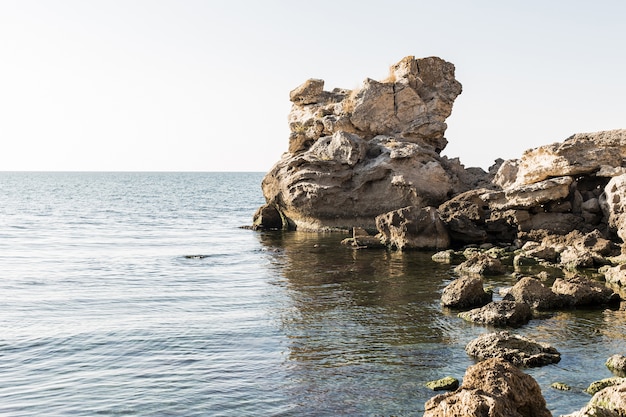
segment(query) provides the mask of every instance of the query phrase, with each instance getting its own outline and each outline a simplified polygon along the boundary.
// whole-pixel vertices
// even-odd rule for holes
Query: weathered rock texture
[[[551,416],[539,386],[534,379],[503,359],[495,358],[486,360],[468,368],[464,377],[462,386],[456,391],[436,396],[426,402],[424,417],[476,417],[493,416],[522,417],[547,417]]]
[[[468,355],[475,357],[482,360],[489,358],[501,358],[517,366],[532,367],[536,367],[560,362],[560,353],[553,347],[547,344],[539,342],[505,331],[482,335],[468,343],[465,349]]]
[[[561,417],[626,417],[626,383],[607,387],[596,393],[585,407],[579,411]]]
[[[441,304],[446,307],[456,308],[460,309],[465,308],[472,308],[478,306],[482,306],[492,301],[492,292],[484,292],[483,281],[480,277],[472,276],[465,276],[452,281],[449,285],[444,288],[441,298]]]
[[[445,158],[439,154],[445,146],[446,119],[451,113],[454,100],[461,92],[461,84],[454,78],[454,65],[436,57],[416,59],[410,55],[391,67],[389,77],[381,82],[366,78],[361,88],[351,90],[335,89],[329,92],[323,90],[324,81],[312,78],[291,92],[292,109],[289,115],[290,138],[289,150],[264,178],[262,185],[267,204],[281,213],[284,227],[310,230],[349,229],[354,226],[374,229],[376,216],[408,206],[438,206],[452,196],[475,187],[477,182],[486,180],[486,172],[474,169],[465,170],[458,160]],[[257,216],[254,223],[257,227],[266,228],[263,217]]]
[[[458,316],[467,321],[496,326],[518,326],[528,323],[532,317],[532,313],[530,308],[527,304],[513,301],[506,301],[494,301],[482,307],[459,313]]]

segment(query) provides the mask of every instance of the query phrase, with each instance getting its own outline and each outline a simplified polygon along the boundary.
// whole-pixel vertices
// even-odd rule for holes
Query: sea
[[[251,224],[253,213],[264,201],[260,185],[263,173],[155,173],[1,172],[0,177],[0,416],[422,416],[426,400],[437,394],[424,386],[425,382],[451,375],[462,381],[465,370],[475,362],[463,350],[468,341],[495,329],[466,322],[439,304],[442,289],[455,277],[453,266],[433,263],[428,252],[398,252],[383,250],[354,250],[340,244],[345,235],[336,233],[260,232],[240,227]],[[561,363],[524,370],[537,380],[554,416],[579,410],[591,397],[583,391],[592,381],[612,376],[603,363],[613,354],[626,352],[626,310],[600,308],[552,313],[511,331],[555,346],[562,354]],[[511,274],[485,279],[495,291],[513,285],[515,279]],[[558,391],[550,387],[554,381],[571,385],[571,391]]]

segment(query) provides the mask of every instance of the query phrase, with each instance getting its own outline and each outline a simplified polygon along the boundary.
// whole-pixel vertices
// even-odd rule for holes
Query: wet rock
[[[595,394],[586,406],[577,412],[563,416],[561,417],[622,417],[626,416],[626,383],[610,386],[601,390]]]
[[[575,307],[582,306],[594,306],[605,305],[611,303],[619,302],[619,296],[610,289],[601,283],[578,276],[573,277],[557,278],[552,286],[552,291],[560,297],[565,306]]]
[[[424,417],[471,417],[494,416],[521,417],[547,417],[551,416],[539,386],[534,379],[503,359],[495,358],[486,360],[468,368],[464,377],[462,386],[454,392],[436,396],[426,402]]]
[[[458,257],[453,249],[449,249],[448,250],[440,251],[432,255],[431,259],[435,262],[442,263],[452,263],[455,259],[459,258]]]
[[[532,308],[538,310],[545,310],[556,309],[562,307],[563,303],[562,299],[549,288],[544,286],[538,279],[527,277],[523,277],[510,289],[504,299],[505,300],[528,304]]]
[[[455,271],[460,274],[464,273],[482,275],[504,275],[505,269],[501,262],[501,261],[486,254],[478,252],[470,257],[468,260],[462,263],[455,268]]]
[[[626,264],[621,264],[616,266],[603,269],[603,274],[604,272],[606,282],[608,283],[617,285],[621,287],[626,287]]]
[[[626,384],[626,378],[618,377],[610,377],[612,378],[607,378],[600,380],[592,382],[589,387],[584,391],[592,395],[596,394],[598,392],[607,387],[613,386],[615,385]]]
[[[531,308],[526,304],[513,301],[496,301],[488,304],[482,307],[459,313],[458,316],[465,320],[477,323],[499,326],[513,326],[522,325],[528,323],[532,317]]]
[[[489,358],[501,358],[517,366],[532,367],[537,367],[559,362],[561,358],[559,352],[553,347],[547,344],[537,342],[522,336],[516,335],[506,331],[484,334],[473,340],[466,346],[465,351],[471,356],[483,360]]]
[[[555,382],[551,384],[551,388],[562,391],[571,391],[572,389],[572,387],[567,384],[559,382]]]
[[[252,228],[256,230],[278,230],[287,228],[288,226],[281,215],[278,209],[273,205],[269,204],[265,204],[258,209],[257,210],[253,217],[253,224]]]
[[[435,391],[445,390],[446,391],[450,391],[458,389],[459,385],[458,379],[451,377],[446,377],[441,379],[427,382],[425,386]]]
[[[384,248],[385,246],[381,241],[380,236],[377,235],[375,236],[370,235],[365,229],[358,227],[353,227],[353,236],[342,240],[341,244],[351,247],[355,249],[378,248]]]
[[[620,374],[626,374],[626,356],[617,354],[612,356],[607,360],[605,364],[610,371]]]
[[[477,277],[465,276],[452,281],[449,285],[444,288],[441,299],[442,306],[456,308],[460,309],[486,305],[492,300],[492,293],[484,291],[482,278]]]
[[[438,214],[437,210],[433,207],[417,208],[419,207],[406,207],[376,217],[376,226],[381,236],[382,243],[401,250],[408,249],[444,249],[448,247],[450,243],[449,237],[446,229]]]

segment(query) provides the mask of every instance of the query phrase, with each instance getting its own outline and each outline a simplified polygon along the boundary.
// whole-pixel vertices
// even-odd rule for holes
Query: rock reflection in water
[[[341,234],[264,233],[259,236],[280,276],[276,282],[288,292],[287,305],[277,306],[280,325],[288,340],[287,365],[292,379],[290,390],[300,403],[323,402],[327,413],[334,406],[339,414],[368,414],[388,410],[405,415],[418,415],[424,403],[432,394],[422,383],[449,372],[460,378],[471,361],[464,353],[462,345],[449,338],[451,322],[457,321],[456,317],[442,315],[439,300],[441,288],[450,278],[450,268],[430,261],[431,254],[415,252],[403,253],[380,250],[353,250],[339,245]],[[455,355],[454,364],[449,359]]]

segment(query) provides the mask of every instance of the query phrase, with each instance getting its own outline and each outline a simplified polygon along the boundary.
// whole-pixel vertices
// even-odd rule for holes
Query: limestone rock
[[[503,162],[494,181],[503,188],[507,189],[522,185],[533,184],[551,178],[567,176],[578,176],[584,174],[590,174],[600,170],[601,166],[621,167],[623,159],[626,158],[626,130],[615,130],[592,133],[581,133],[573,135],[562,142],[527,150],[519,160]]]
[[[503,359],[495,358],[486,360],[468,368],[464,377],[462,386],[454,392],[435,396],[426,402],[424,417],[473,417],[496,416],[519,417],[547,417],[551,416],[539,386],[534,379]]]
[[[503,191],[487,193],[483,196],[484,200],[492,207],[499,210],[516,209],[525,209],[542,205],[546,203],[564,198],[568,196],[570,192],[570,186],[574,180],[570,177],[566,176],[565,177],[551,178],[536,183],[521,185],[514,188],[509,188]]]
[[[626,417],[626,382],[624,383],[610,386],[603,389],[596,393],[584,408],[576,412],[562,417]]]
[[[448,247],[450,243],[449,237],[446,229],[438,214],[437,210],[433,207],[417,208],[419,207],[406,207],[376,217],[376,226],[380,234],[383,243],[401,250],[406,249],[444,249]]]
[[[483,284],[483,280],[479,277],[465,276],[452,281],[449,285],[444,288],[441,299],[442,306],[454,308],[472,308],[478,306],[482,306],[488,303],[492,300],[492,293],[484,291]]]
[[[511,301],[515,301],[519,303],[526,303],[532,308],[539,310],[546,310],[559,308],[563,305],[563,301],[551,289],[546,287],[537,279],[527,277],[523,277],[511,288],[504,298],[504,300]]]
[[[445,120],[451,113],[454,100],[461,91],[461,85],[454,79],[454,65],[436,57],[418,59],[407,57],[391,68],[389,78],[382,81],[366,80],[362,87],[352,91],[340,89],[323,91],[323,80],[311,79],[292,91],[290,97],[293,105],[288,118],[290,130],[289,149],[263,179],[262,188],[267,204],[276,208],[287,226],[301,230],[320,231],[339,229],[349,230],[354,226],[374,229],[376,216],[408,206],[424,207],[429,206],[437,207],[452,196],[468,190],[481,182],[486,184],[488,174],[479,169],[466,170],[458,159],[449,159],[439,154],[447,142],[443,135],[446,128]]]
[[[461,312],[458,316],[468,321],[478,323],[499,326],[513,326],[526,324],[532,317],[531,308],[526,304],[513,301],[503,301],[492,302],[482,307],[465,312]]]
[[[483,360],[489,358],[501,358],[517,366],[532,367],[536,367],[560,362],[560,353],[553,347],[547,344],[537,342],[522,336],[516,335],[506,331],[487,334],[484,334],[473,340],[466,346],[465,351],[471,356]]]
[[[439,391],[444,390],[449,391],[458,389],[459,385],[458,379],[451,377],[446,377],[441,379],[427,382],[425,386],[435,391]]]
[[[606,186],[600,201],[601,207],[603,211],[608,218],[608,224],[611,230],[615,232],[622,242],[626,242],[626,173],[611,179]]]
[[[463,273],[481,275],[500,275],[504,273],[505,269],[500,260],[483,253],[477,253],[467,260],[456,267],[455,271],[461,274]]]
[[[609,387],[626,383],[626,378],[616,377],[610,377],[612,378],[607,378],[597,381],[592,382],[589,387],[584,391],[592,395],[593,395],[607,387]]]
[[[612,356],[606,361],[606,365],[608,369],[614,372],[621,374],[626,374],[626,356],[617,354]]]
[[[582,306],[598,306],[620,301],[620,297],[610,289],[601,283],[593,281],[583,277],[575,276],[566,278],[557,278],[552,286],[552,291],[556,294],[560,296],[566,306],[571,306],[575,307]]]

